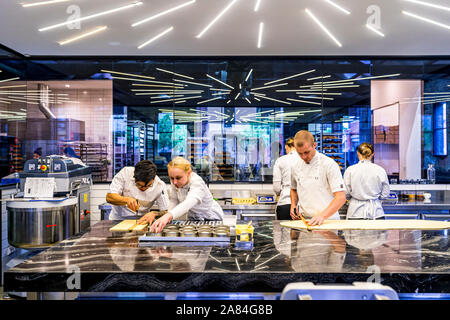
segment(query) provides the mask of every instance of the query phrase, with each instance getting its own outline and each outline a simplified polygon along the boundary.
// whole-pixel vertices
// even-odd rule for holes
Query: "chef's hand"
[[[311,226],[319,225],[317,226],[319,226],[323,224],[323,223],[326,219],[326,218],[320,215],[319,215],[317,216],[316,216],[309,220],[308,224]]]
[[[297,213],[298,210],[296,205],[291,205],[290,211],[290,215],[293,220],[298,220],[301,218],[297,215],[298,211]]]
[[[126,204],[129,209],[136,212],[139,208],[140,206],[137,199],[130,197],[125,197]]]
[[[158,212],[153,211],[146,214],[141,218],[138,220],[138,224],[147,224],[151,225],[158,213]]]
[[[173,215],[169,212],[165,214],[161,217],[162,218],[157,219],[152,225],[150,229],[151,233],[152,232],[158,233],[162,231],[166,224],[171,223],[169,222],[173,219]]]

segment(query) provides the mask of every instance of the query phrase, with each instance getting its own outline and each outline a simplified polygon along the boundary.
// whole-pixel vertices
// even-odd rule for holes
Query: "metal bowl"
[[[198,237],[211,237],[212,233],[209,231],[199,231],[198,233]]]
[[[227,232],[215,232],[214,235],[214,237],[222,237],[220,238],[224,237],[228,237],[229,236]]]
[[[178,230],[179,228],[179,226],[171,224],[169,224],[165,226],[164,229],[173,229]]]
[[[197,234],[195,231],[187,230],[186,231],[182,231],[180,234],[181,237],[196,237],[196,233]]]
[[[179,232],[176,230],[169,230],[164,232],[164,237],[177,237],[179,236]]]

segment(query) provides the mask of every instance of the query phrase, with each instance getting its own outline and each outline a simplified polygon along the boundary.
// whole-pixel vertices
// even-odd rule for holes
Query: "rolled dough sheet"
[[[136,220],[125,220],[121,222],[108,230],[111,232],[120,232],[139,231],[144,231],[148,224],[138,225],[136,225]]]
[[[435,230],[450,229],[450,222],[426,220],[326,220],[321,226],[311,226],[312,230]],[[306,225],[300,220],[296,220],[294,221],[284,221],[280,223],[281,226],[289,228],[300,229],[307,229]]]

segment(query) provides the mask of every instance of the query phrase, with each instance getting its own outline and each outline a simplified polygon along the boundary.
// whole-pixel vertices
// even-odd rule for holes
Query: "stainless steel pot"
[[[39,201],[27,199],[15,199],[7,201],[6,205],[8,213],[8,243],[15,247],[28,249],[49,247],[63,240],[80,232],[80,217],[78,209],[78,201],[77,197],[72,197],[61,201]]]

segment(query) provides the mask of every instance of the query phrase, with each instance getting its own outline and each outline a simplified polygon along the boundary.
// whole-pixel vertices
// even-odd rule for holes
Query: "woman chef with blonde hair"
[[[373,146],[369,143],[361,143],[357,149],[357,155],[360,161],[356,164],[348,167],[344,174],[344,179],[347,196],[351,196],[350,202],[348,208],[347,215],[347,219],[384,219],[384,213],[380,199],[389,197],[390,189],[388,179],[386,172],[382,167],[371,162],[374,152]]]
[[[214,199],[209,189],[201,177],[191,170],[190,162],[182,157],[175,157],[168,165],[168,172],[171,184],[168,190],[169,196],[169,211],[153,223],[150,229],[153,232],[161,232],[165,225],[187,213],[189,220],[223,220],[223,212],[221,207]]]

